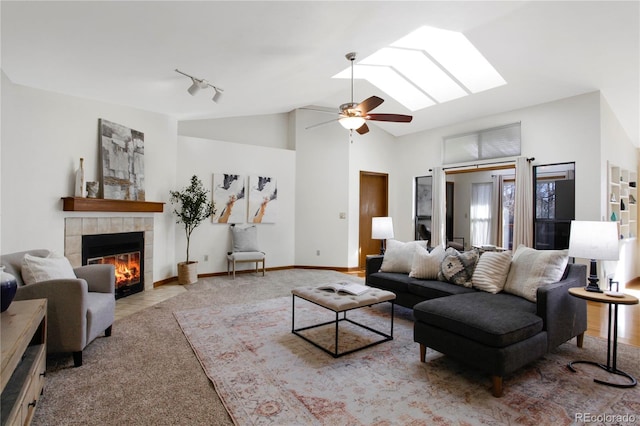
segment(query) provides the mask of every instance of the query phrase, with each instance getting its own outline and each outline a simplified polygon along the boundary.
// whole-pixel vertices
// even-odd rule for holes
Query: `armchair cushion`
[[[22,261],[21,270],[21,274],[25,285],[56,279],[75,279],[76,276],[70,262],[64,257],[51,253],[46,257],[34,256],[26,252]]]

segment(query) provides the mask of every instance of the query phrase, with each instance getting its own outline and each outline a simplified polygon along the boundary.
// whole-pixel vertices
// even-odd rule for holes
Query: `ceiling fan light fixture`
[[[341,125],[346,129],[350,130],[354,130],[359,128],[364,124],[366,120],[362,117],[357,116],[354,116],[350,117],[342,117],[338,120]]]

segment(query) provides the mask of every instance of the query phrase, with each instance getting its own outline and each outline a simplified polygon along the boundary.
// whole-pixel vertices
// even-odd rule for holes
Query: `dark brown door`
[[[388,175],[380,173],[360,171],[360,203],[359,226],[359,268],[364,269],[366,265],[366,256],[370,254],[379,254],[380,250],[380,241],[371,239],[371,223],[373,217],[381,217],[388,216]]]

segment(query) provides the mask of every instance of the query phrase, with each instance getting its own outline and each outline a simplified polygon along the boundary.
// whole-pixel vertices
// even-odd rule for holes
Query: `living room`
[[[406,134],[399,123],[387,128],[371,125],[368,135],[352,135],[337,124],[306,129],[330,118],[324,113],[302,108],[309,105],[336,106],[348,100],[348,80],[331,81],[332,92],[305,103],[260,110],[246,109],[250,114],[218,113],[227,99],[239,111],[239,104],[251,104],[251,98],[267,96],[214,80],[226,65],[200,66],[196,54],[184,60],[178,46],[170,45],[171,64],[152,85],[164,97],[167,86],[176,91],[169,96],[181,98],[182,111],[158,111],[150,100],[128,103],[124,97],[96,94],[82,82],[66,91],[47,83],[47,79],[13,71],[24,67],[16,50],[38,52],[42,60],[32,70],[59,76],[82,67],[89,52],[102,47],[81,44],[71,53],[55,50],[49,57],[37,48],[37,38],[55,40],[54,34],[35,33],[30,44],[16,28],[25,15],[32,19],[29,30],[48,15],[28,8],[41,6],[52,14],[54,6],[3,3],[2,117],[1,224],[0,246],[2,254],[43,247],[63,254],[65,250],[65,218],[122,217],[121,213],[80,213],[63,211],[61,197],[73,196],[73,177],[82,156],[88,180],[99,180],[101,163],[98,132],[99,119],[106,119],[145,133],[145,199],[165,203],[163,213],[133,213],[126,216],[153,219],[153,278],[146,289],[177,276],[176,264],[184,260],[185,239],[169,205],[169,191],[184,187],[195,173],[211,190],[213,173],[228,172],[274,176],[278,184],[278,217],[276,223],[258,225],[259,239],[269,269],[284,269],[298,266],[346,270],[358,267],[359,172],[363,170],[389,174],[389,216],[393,217],[396,239],[407,241],[414,238],[414,179],[441,165],[443,137],[517,122],[521,122],[523,156],[534,157],[536,165],[575,162],[576,220],[608,220],[607,162],[634,171],[638,171],[638,41],[625,41],[619,49],[605,50],[629,32],[638,36],[637,2],[588,2],[559,7],[557,21],[576,14],[586,21],[578,27],[600,26],[599,17],[607,15],[600,45],[586,41],[580,54],[593,49],[594,62],[623,60],[624,66],[595,86],[592,81],[561,82],[545,80],[538,99],[521,100],[519,95],[500,88],[476,94],[475,109],[458,108],[460,103],[440,104],[432,119],[437,124]],[[530,15],[533,22],[519,33],[514,29],[512,40],[526,40],[541,28],[562,26],[556,21],[544,23],[550,10],[536,9],[535,2],[514,2],[478,24],[466,24],[472,40],[483,46],[490,27],[501,28],[501,35],[522,23],[523,16]],[[199,262],[199,274],[225,274],[230,239],[228,226],[208,221],[195,231],[190,250]],[[297,55],[335,56],[334,69],[320,78],[325,79],[349,66],[342,56],[350,50],[374,51],[358,36],[343,36],[344,43],[316,49],[313,55],[298,46]],[[187,94],[190,81],[174,72],[175,68],[188,67],[226,88],[219,104]],[[640,275],[637,239],[622,242],[621,260],[615,266],[616,279],[625,284]],[[92,25],[107,26],[93,16],[90,4],[78,3],[76,37],[92,32]],[[536,69],[504,35],[505,44],[492,50],[509,50],[522,69]],[[284,68],[282,81],[266,81],[258,74],[245,77],[259,80],[263,86],[284,86],[291,77]],[[355,96],[359,100],[375,93],[372,84],[358,83]],[[134,91],[133,81],[112,82],[96,78],[94,85],[122,85]],[[541,79],[554,68],[546,68],[538,75],[533,71],[519,75],[521,79]],[[381,40],[369,32],[376,47],[388,44],[404,33],[396,29],[397,37]],[[620,108],[619,97],[629,97],[635,109]],[[255,65],[242,60],[227,75]],[[571,53],[561,49],[548,55],[559,59]],[[187,114],[205,105],[210,115]],[[300,32],[307,19],[298,18],[293,29]],[[536,48],[554,50],[545,37]],[[143,11],[136,9],[132,16],[145,20]],[[118,65],[108,71],[117,81]],[[115,46],[102,46],[107,52],[119,51]],[[383,93],[379,93],[389,105],[397,106]],[[116,42],[123,46],[127,37],[120,35]],[[582,8],[579,14],[569,13],[571,7]],[[384,112],[407,112],[388,107]],[[447,23],[445,12],[436,16]],[[623,80],[626,90],[613,82]],[[464,16],[472,23],[472,10]],[[304,8],[294,6],[302,17]],[[322,6],[308,5],[317,12]],[[317,33],[331,32],[327,26]],[[462,27],[463,16],[455,24]]]

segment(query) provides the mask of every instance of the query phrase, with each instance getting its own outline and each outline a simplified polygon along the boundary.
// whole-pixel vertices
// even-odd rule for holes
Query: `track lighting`
[[[192,81],[192,85],[187,89],[188,93],[194,96],[202,89],[210,87],[214,89],[214,94],[212,100],[217,103],[223,91],[223,89],[213,85],[206,80],[196,78],[177,69],[175,69],[175,73],[176,72],[185,76],[189,77]]]
[[[216,87],[214,87],[214,95],[211,100],[217,103],[221,96],[222,95],[222,91]]]

